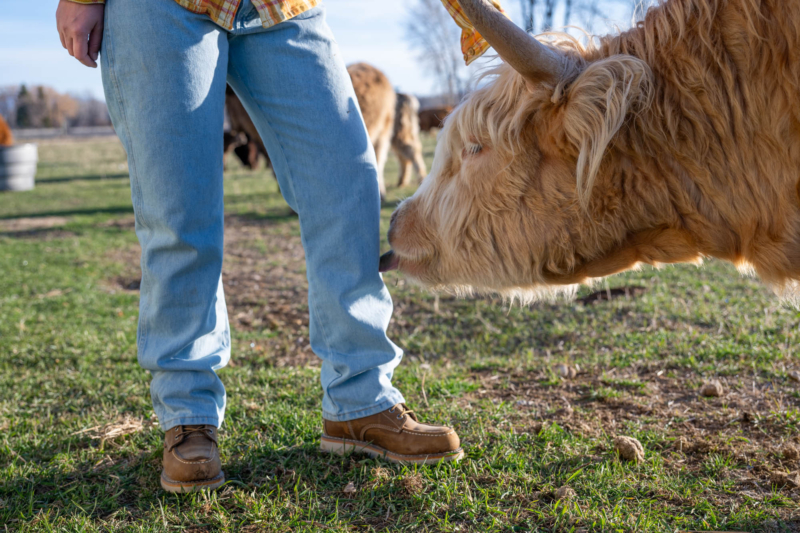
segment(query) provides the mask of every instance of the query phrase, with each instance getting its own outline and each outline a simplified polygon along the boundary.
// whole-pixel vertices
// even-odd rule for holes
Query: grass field
[[[454,531],[670,531],[689,530],[800,531],[800,384],[789,376],[799,370],[800,313],[779,303],[758,281],[741,278],[731,266],[719,263],[643,270],[610,279],[606,285],[583,290],[576,301],[510,308],[495,298],[437,299],[393,273],[385,276],[397,308],[389,333],[407,352],[394,381],[424,419],[455,425],[468,455],[458,466],[402,467],[356,455],[340,458],[318,453],[321,424],[318,361],[308,347],[307,290],[298,222],[283,202],[269,173],[232,168],[226,175],[226,288],[234,340],[233,363],[221,372],[230,400],[220,448],[229,483],[216,493],[179,496],[162,492],[158,484],[162,437],[149,402],[148,375],[137,366],[135,346],[139,270],[124,152],[116,139],[41,143],[38,187],[30,193],[0,194],[0,531]],[[646,459],[638,464],[621,461],[613,448],[616,436],[633,436],[643,443]],[[708,379],[719,379],[725,388],[721,397],[701,398],[699,388]],[[412,191],[391,190],[390,203]],[[383,208],[383,235],[393,207]],[[392,159],[386,173],[392,183],[397,167]],[[425,139],[429,161],[433,140]]]

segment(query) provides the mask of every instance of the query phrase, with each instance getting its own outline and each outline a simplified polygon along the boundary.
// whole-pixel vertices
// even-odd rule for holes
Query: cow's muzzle
[[[399,257],[391,250],[384,254],[380,257],[379,266],[379,271],[383,273],[398,269],[399,265]]]

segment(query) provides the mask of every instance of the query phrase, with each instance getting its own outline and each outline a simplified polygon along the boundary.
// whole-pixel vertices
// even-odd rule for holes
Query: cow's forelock
[[[499,98],[500,92],[488,87],[474,93],[448,117],[438,138],[433,169],[412,199],[416,234],[419,222],[425,226],[436,249],[435,260],[426,264],[428,277],[410,274],[430,286],[464,295],[475,292],[495,292],[513,300],[529,301],[552,297],[557,293],[574,292],[574,286],[548,286],[540,269],[547,261],[542,257],[533,257],[547,249],[544,244],[531,242],[545,236],[536,234],[536,228],[523,227],[521,221],[535,165],[536,146],[529,146],[532,137],[523,130],[530,127],[530,111],[516,110],[513,115],[508,113],[513,100],[528,99],[527,106],[534,106],[532,92],[513,71],[500,72],[504,90],[518,91],[518,98]],[[465,147],[483,145],[482,151],[473,160],[465,160]],[[521,277],[532,280],[528,287],[520,288],[518,281]]]

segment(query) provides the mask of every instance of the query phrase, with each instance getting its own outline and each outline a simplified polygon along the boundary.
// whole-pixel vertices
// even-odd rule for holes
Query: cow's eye
[[[475,155],[481,152],[483,148],[483,146],[479,144],[471,144],[466,146],[464,150],[467,155]]]

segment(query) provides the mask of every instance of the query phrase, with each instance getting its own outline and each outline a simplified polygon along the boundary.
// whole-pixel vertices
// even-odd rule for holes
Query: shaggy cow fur
[[[412,169],[420,180],[427,174],[426,165],[423,158],[420,137],[420,130],[418,118],[419,102],[415,96],[397,93],[397,99],[395,121],[391,146],[398,158],[400,169],[398,187],[405,187],[411,183]]]
[[[8,125],[1,115],[0,117],[0,146],[9,146],[13,144],[13,137],[10,129]]]
[[[697,262],[708,256],[731,261],[744,271],[753,271],[783,295],[795,296],[800,271],[800,0],[664,0],[630,31],[600,39],[589,48],[563,37],[556,44],[570,67],[553,83],[537,83],[502,65],[495,70],[495,79],[470,95],[448,118],[440,135],[432,171],[416,194],[401,205],[393,217],[389,237],[395,253],[391,263],[426,284],[465,291],[476,289],[529,298],[646,264]]]

